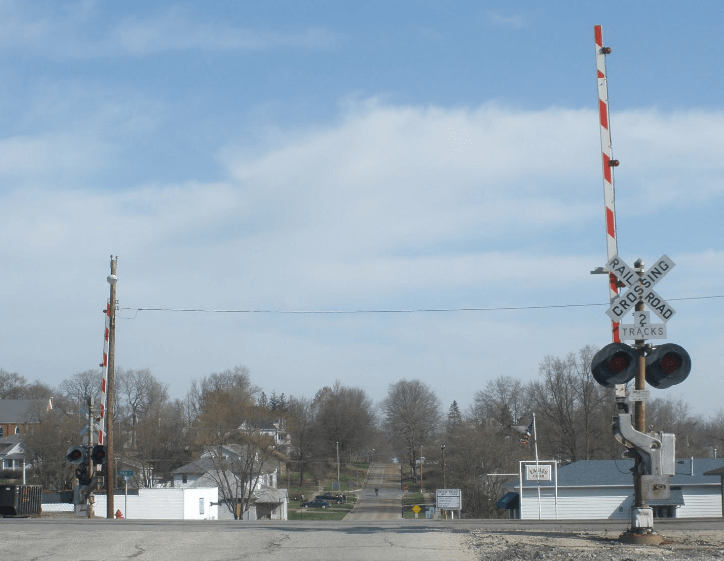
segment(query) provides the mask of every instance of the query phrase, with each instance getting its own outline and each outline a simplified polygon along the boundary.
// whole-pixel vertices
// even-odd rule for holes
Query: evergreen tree
[[[448,412],[447,419],[447,428],[448,432],[451,432],[458,428],[462,423],[462,417],[457,402],[454,400],[451,405]]]

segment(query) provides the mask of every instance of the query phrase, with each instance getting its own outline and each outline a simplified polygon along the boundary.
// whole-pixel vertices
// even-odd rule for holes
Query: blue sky
[[[52,384],[100,363],[110,254],[119,255],[117,363],[124,368],[149,368],[181,398],[192,379],[241,364],[250,368],[253,381],[269,392],[312,396],[318,388],[339,381],[364,388],[376,401],[400,378],[418,378],[431,385],[447,408],[454,399],[465,408],[487,381],[502,375],[534,380],[544,355],[562,356],[585,345],[609,343],[606,279],[588,272],[606,263],[593,27],[602,24],[606,44],[612,47],[608,68],[616,186],[619,253],[630,265],[639,257],[650,263],[665,253],[678,265],[656,289],[678,312],[668,325],[669,339],[689,349],[695,367],[686,383],[654,395],[682,397],[705,416],[719,410],[723,299],[691,299],[724,295],[721,211],[724,192],[724,118],[718,44],[724,11],[716,3],[632,2],[256,2],[0,2],[0,258],[0,367]],[[525,310],[320,314],[289,314],[293,311],[415,310],[513,307]],[[264,310],[275,313],[149,312],[137,308]]]

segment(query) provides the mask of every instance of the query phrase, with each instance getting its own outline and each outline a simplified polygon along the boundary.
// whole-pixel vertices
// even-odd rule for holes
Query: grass
[[[404,505],[410,505],[410,506],[424,502],[424,498],[422,493],[408,493],[404,495],[402,501]]]
[[[329,507],[324,509],[318,508],[296,508],[290,505],[288,512],[288,520],[306,520],[329,521],[337,521],[342,520],[355,505],[358,496],[347,494],[347,502],[341,505],[333,504]]]
[[[311,500],[316,496],[328,491],[337,494],[332,485],[337,483],[337,474],[336,465],[326,473],[323,479],[319,480],[313,479],[306,471],[302,486],[299,485],[299,472],[292,471],[287,478],[282,477],[279,483],[279,488],[287,488],[290,500],[288,514],[288,520],[299,520],[338,521],[343,519],[356,503],[357,496],[346,491],[350,488],[359,488],[363,485],[365,475],[369,465],[357,462],[342,467],[339,477],[341,490],[339,494],[344,493],[347,497],[347,502],[341,505],[333,504],[328,508],[324,509],[316,508],[307,508],[303,509],[299,507],[301,497],[303,494],[306,500]]]
[[[278,484],[279,488],[287,488],[289,497],[293,500],[299,500],[303,494],[308,500],[319,494],[329,491],[333,492],[333,486],[337,481],[337,475],[336,466],[333,466],[319,479],[312,478],[306,471],[302,486],[299,485],[299,471],[293,471],[286,477],[282,476]],[[342,466],[340,474],[340,493],[348,493],[348,489],[353,489],[360,488],[363,484],[368,464],[355,463]]]

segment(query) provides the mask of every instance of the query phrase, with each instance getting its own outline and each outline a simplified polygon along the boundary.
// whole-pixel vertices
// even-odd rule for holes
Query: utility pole
[[[445,444],[444,444],[442,445],[441,446],[442,458],[443,478],[443,488],[446,489],[446,484],[445,463]]]
[[[88,399],[87,403],[88,409],[88,436],[87,459],[88,476],[92,482],[89,487],[89,491],[86,497],[87,518],[92,518],[93,502],[93,497],[92,492],[94,488],[93,476],[94,472],[94,468],[91,451],[93,450],[94,442],[93,436],[94,432],[94,426],[93,422],[94,418],[94,412],[93,410],[94,402],[92,394]]]
[[[116,314],[116,305],[117,263],[118,257],[111,256],[111,273],[107,278],[110,288],[110,311],[109,334],[108,373],[106,415],[107,457],[107,480],[106,484],[107,490],[107,519],[115,519],[114,501],[115,466],[114,457],[114,431],[113,427],[114,413],[114,394],[115,344]]]

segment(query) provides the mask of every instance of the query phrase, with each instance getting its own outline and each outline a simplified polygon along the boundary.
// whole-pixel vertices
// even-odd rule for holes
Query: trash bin
[[[42,508],[42,486],[38,485],[0,485],[0,516],[31,516],[41,514]]]

